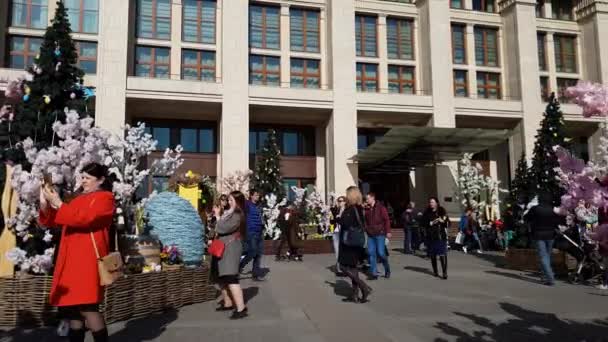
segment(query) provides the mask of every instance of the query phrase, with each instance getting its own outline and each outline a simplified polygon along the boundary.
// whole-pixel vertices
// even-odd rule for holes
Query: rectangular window
[[[23,70],[32,65],[34,61],[35,56],[39,53],[42,42],[42,38],[38,38],[18,36],[11,36],[9,39],[9,49],[8,67],[14,69],[19,69]]]
[[[456,9],[463,9],[464,7],[464,0],[450,0],[450,7]]]
[[[477,93],[479,98],[492,99],[500,99],[501,97],[500,78],[500,74],[496,73],[482,72],[477,72]]]
[[[306,59],[301,59],[291,58],[291,87],[300,88],[313,88],[317,89],[320,88],[320,69],[318,60]]]
[[[540,18],[544,18],[544,6],[545,0],[537,0],[536,3],[536,17]]]
[[[365,92],[378,92],[378,64],[362,63],[357,63],[356,68],[356,74],[357,90]]]
[[[495,12],[496,8],[495,4],[495,0],[473,0],[473,10],[478,11],[489,12],[491,13]]]
[[[182,79],[187,80],[201,80],[207,82],[215,82],[216,78],[216,71],[215,52],[211,51],[184,50],[182,52]]]
[[[476,64],[479,66],[485,66],[494,67],[498,66],[498,30],[493,28],[475,27],[474,31],[475,41]]]
[[[561,103],[570,103],[571,99],[567,96],[566,95],[566,91],[568,87],[572,87],[577,85],[579,79],[564,78],[557,78],[557,94],[558,98]]]
[[[249,74],[250,72],[249,83],[255,85],[280,86],[280,58],[278,57],[251,55],[250,58]]]
[[[99,5],[98,0],[64,0],[64,3],[67,10],[70,24],[73,32],[94,33],[98,33],[98,7]]]
[[[315,156],[315,142],[314,129],[306,127],[301,127],[299,128],[277,128],[275,129],[277,140],[277,144],[281,150],[281,154],[287,156]],[[268,128],[252,127],[249,132],[249,152],[251,156],[259,152],[264,146],[268,137]]]
[[[415,68],[408,66],[401,66],[389,65],[388,70],[388,80],[389,92],[394,93],[411,94],[415,94]]]
[[[463,70],[453,70],[453,79],[454,95],[457,97],[468,97],[468,86],[467,71]]]
[[[172,126],[168,125],[164,126],[157,126],[153,125],[146,128],[147,132],[151,134],[154,139],[158,141],[156,151],[162,151],[168,148],[173,148],[179,144],[184,148],[184,152],[195,153],[216,153],[215,129],[211,127],[196,127],[196,123],[189,123],[179,122],[180,127]]]
[[[295,9],[290,9],[290,43],[291,51],[319,53],[320,49],[320,12],[315,10],[308,10],[293,8]]]
[[[250,5],[249,31],[250,37],[249,36],[250,47],[257,48],[278,50],[280,47],[280,8],[272,6]]]
[[[573,20],[574,1],[570,0],[551,0],[552,16],[553,19],[566,20]]]
[[[78,53],[78,61],[77,65],[87,74],[96,74],[97,64],[97,42],[88,42],[80,41],[76,42],[76,46]]]
[[[170,75],[170,48],[164,48],[141,46],[136,46],[135,76],[141,77],[160,78],[167,79]]]
[[[387,39],[388,57],[392,59],[414,60],[414,45],[413,24],[413,20],[403,19],[387,18]]]
[[[48,7],[47,9],[48,1],[46,0],[12,0],[11,15],[11,26],[38,29],[43,29],[47,27],[48,23]]]
[[[572,73],[577,73],[576,52],[576,37],[570,36],[558,35],[554,35],[555,58],[556,68],[556,72]]]
[[[356,48],[357,56],[368,57],[377,57],[377,17],[370,16],[356,15]]]
[[[544,102],[548,102],[550,92],[549,77],[542,76],[541,75],[540,80],[541,98]]]
[[[546,56],[546,47],[545,43],[546,39],[546,33],[537,33],[537,44],[538,52],[539,66],[539,70],[544,71],[548,70],[547,69]]]
[[[137,36],[141,38],[147,38],[162,39],[166,40],[170,39],[171,15],[171,0],[137,0]]]
[[[451,25],[452,37],[452,46],[453,64],[467,64],[466,57],[467,59],[466,50],[466,26],[462,25]]]
[[[183,41],[207,44],[215,44],[216,38],[216,0],[182,0],[182,6],[183,16],[182,31]]]

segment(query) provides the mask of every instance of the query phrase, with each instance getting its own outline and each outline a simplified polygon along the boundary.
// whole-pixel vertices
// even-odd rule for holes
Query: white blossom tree
[[[500,182],[482,174],[483,168],[478,162],[473,166],[471,153],[465,153],[462,159],[458,163],[458,180],[455,195],[459,200],[463,208],[471,208],[476,212],[482,212],[487,207],[493,207],[498,205],[499,199],[499,193],[507,191],[504,189],[500,188]],[[481,198],[486,196],[486,201]]]
[[[266,201],[266,205],[263,209],[264,222],[265,226],[265,235],[269,237],[274,240],[278,240],[281,236],[281,232],[280,228],[277,223],[280,213],[281,208],[287,204],[287,199],[283,198],[279,203],[276,194],[270,194],[265,196]]]
[[[236,171],[232,173],[221,179],[222,193],[229,193],[233,191],[239,191],[243,193],[243,194],[247,194],[249,190],[250,182],[252,174],[252,170],[248,170],[244,171]]]

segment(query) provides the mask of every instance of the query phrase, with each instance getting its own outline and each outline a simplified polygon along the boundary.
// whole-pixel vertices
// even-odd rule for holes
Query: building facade
[[[79,64],[87,72],[85,83],[96,87],[95,111],[97,125],[118,132],[125,123],[146,122],[161,148],[181,144],[185,147],[186,167],[219,178],[251,167],[270,127],[277,131],[283,155],[282,170],[286,184],[303,186],[314,183],[321,191],[342,193],[347,186],[363,182],[370,188],[379,190],[392,202],[408,199],[425,201],[426,196],[437,195],[453,213],[460,209],[453,199],[455,162],[445,162],[435,166],[419,167],[398,175],[367,175],[352,158],[396,125],[453,128],[510,129],[513,134],[505,142],[476,154],[491,175],[507,183],[522,152],[530,156],[548,93],[558,93],[581,79],[608,83],[608,40],[608,1],[604,0],[393,0],[65,0],[80,55]],[[45,27],[54,14],[55,0],[0,0],[0,80],[18,77],[35,56]],[[588,159],[598,138],[598,121],[583,118],[579,107],[565,102],[562,107],[578,153]],[[6,84],[0,81],[0,93]]]

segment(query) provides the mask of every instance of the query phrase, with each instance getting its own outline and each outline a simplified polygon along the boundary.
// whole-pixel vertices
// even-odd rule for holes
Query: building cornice
[[[536,6],[536,1],[534,0],[499,0],[498,4],[499,12],[500,13],[501,13],[506,10],[507,10],[513,6],[517,5]]]
[[[608,14],[608,0],[581,0],[576,6],[575,10],[576,16],[576,21],[580,20],[585,19],[592,16],[597,13],[604,13]]]

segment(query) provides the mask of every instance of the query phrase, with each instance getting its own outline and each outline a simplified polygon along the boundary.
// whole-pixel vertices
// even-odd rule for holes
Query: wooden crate
[[[506,266],[511,269],[525,271],[529,271],[536,272],[540,271],[540,267],[538,255],[536,249],[521,249],[511,248],[506,252],[505,257]],[[552,267],[555,274],[560,275],[564,275],[568,273],[568,271],[576,266],[576,260],[574,259],[565,252],[554,249],[552,253]]]

